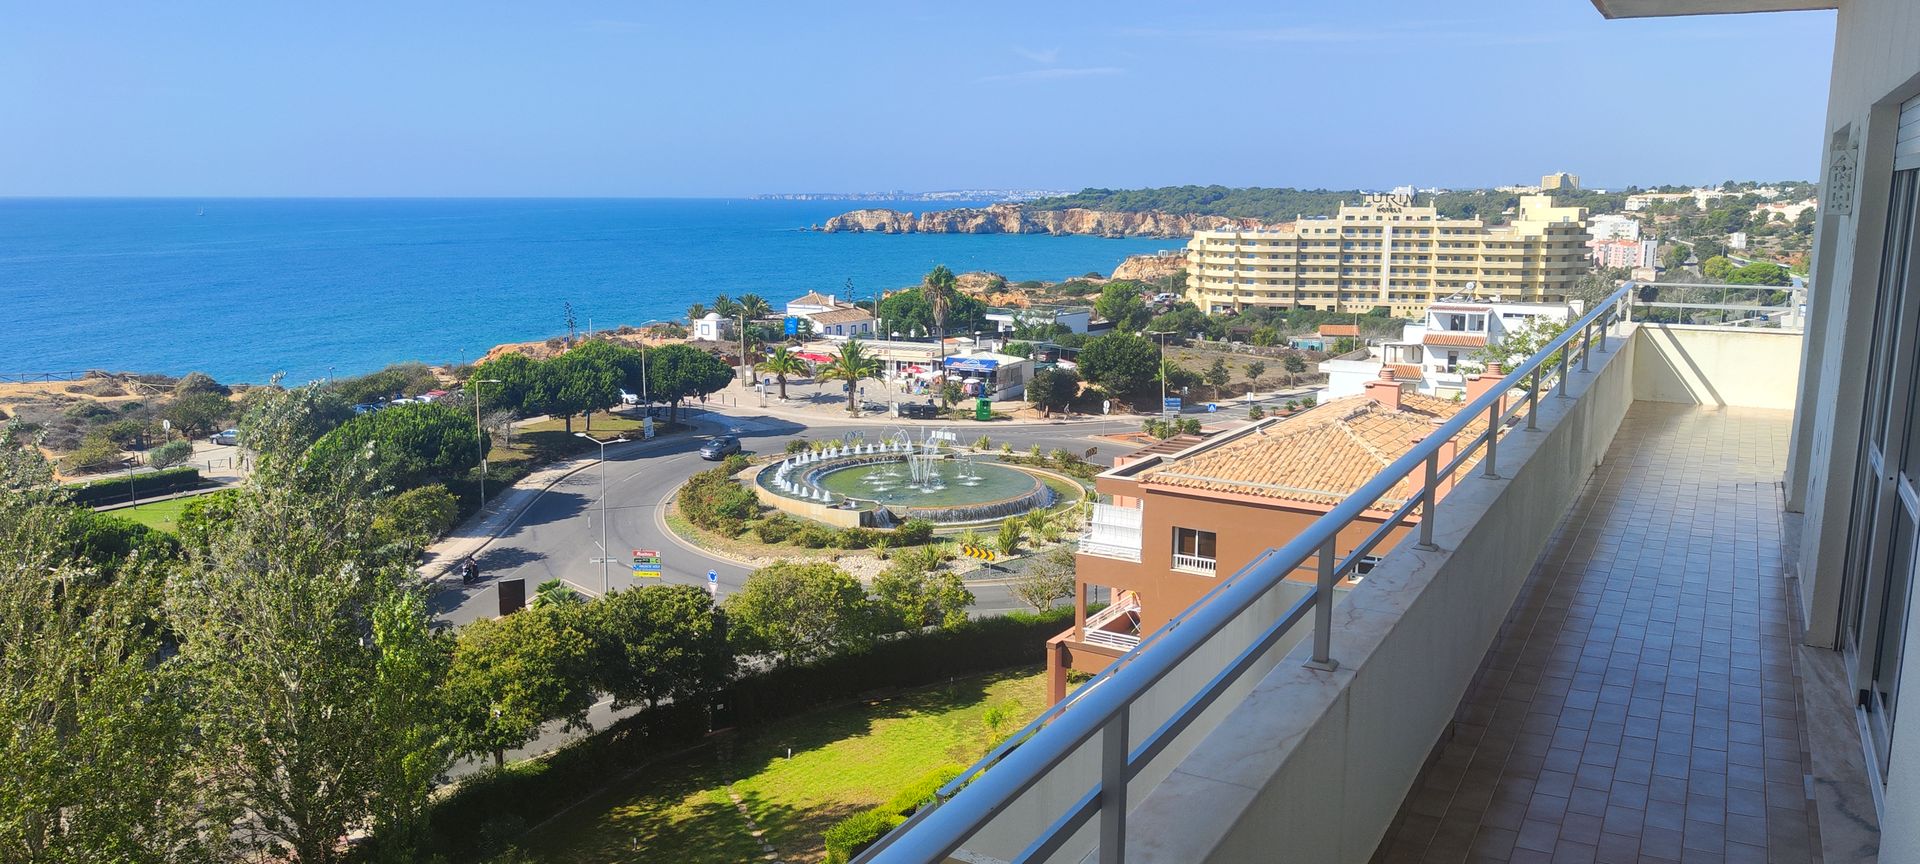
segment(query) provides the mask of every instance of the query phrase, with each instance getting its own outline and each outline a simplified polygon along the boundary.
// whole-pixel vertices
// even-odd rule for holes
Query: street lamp
[[[1165,346],[1165,337],[1172,331],[1159,331],[1147,332],[1143,331],[1141,335],[1156,337],[1159,344],[1159,374],[1162,403],[1162,415],[1166,414],[1166,364],[1164,350]]]
[[[476,379],[469,382],[472,386],[476,423],[476,430],[479,434],[480,462],[479,497],[480,509],[484,510],[486,501],[485,482],[487,475],[486,455],[488,442],[486,433],[481,423],[481,402],[480,385],[488,383],[498,384],[503,383],[500,379]]]
[[[600,504],[602,528],[601,546],[602,555],[598,560],[601,565],[603,585],[602,597],[610,592],[610,584],[607,566],[611,560],[607,536],[606,483],[605,465],[607,444],[626,442],[624,436],[605,440],[597,439],[585,432],[575,432],[575,437],[580,437],[598,444],[600,448],[600,460],[599,471],[601,488],[600,493]]]

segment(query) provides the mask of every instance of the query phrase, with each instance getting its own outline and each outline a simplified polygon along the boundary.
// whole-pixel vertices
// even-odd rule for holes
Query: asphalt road
[[[834,439],[856,429],[875,439],[886,432],[886,426],[805,426],[789,420],[709,413],[697,418],[704,432],[635,452],[610,451],[607,464],[578,471],[548,490],[478,556],[483,578],[471,587],[443,579],[429,606],[438,621],[457,626],[498,613],[498,581],[524,578],[529,594],[539,583],[558,577],[588,595],[656,581],[635,579],[627,564],[635,548],[662,552],[662,583],[705,586],[709,570],[718,574],[718,591],[723,597],[741,588],[750,569],[704,552],[666,530],[662,516],[669,497],[684,479],[715,464],[700,459],[697,450],[711,435],[704,430],[734,429],[748,453],[780,452],[793,438]],[[1110,465],[1117,446],[1109,442],[1090,440],[1090,436],[1139,428],[1137,418],[1056,426],[954,427],[964,441],[983,433],[1023,451],[1037,444],[1044,450],[1059,448],[1081,453],[1098,446],[1093,461]],[[993,614],[1021,607],[1005,589],[989,582],[976,586],[975,614]],[[603,566],[593,561],[602,556],[602,468],[605,473],[605,535],[616,562]]]

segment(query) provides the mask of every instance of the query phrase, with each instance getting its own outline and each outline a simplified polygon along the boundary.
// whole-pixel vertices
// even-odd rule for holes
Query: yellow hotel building
[[[1478,219],[1443,219],[1432,206],[1415,206],[1411,196],[1369,195],[1360,205],[1342,205],[1334,218],[1307,219],[1270,231],[1198,231],[1187,246],[1187,299],[1208,313],[1234,312],[1253,305],[1347,311],[1387,307],[1395,317],[1422,318],[1429,303],[1466,294],[1502,303],[1563,303],[1574,280],[1588,269],[1586,208],[1554,206],[1551,196],[1523,195],[1511,224],[1491,228]]]

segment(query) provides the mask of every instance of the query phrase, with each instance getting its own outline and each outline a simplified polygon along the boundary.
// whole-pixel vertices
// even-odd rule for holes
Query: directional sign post
[[[1179,414],[1182,410],[1182,401],[1180,397],[1165,397],[1163,401],[1163,414]]]
[[[647,549],[633,549],[632,554],[632,570],[635,578],[661,578],[661,556],[659,550]]]
[[[711,596],[717,596],[718,584],[718,575],[716,570],[710,569],[707,575],[707,590]]]

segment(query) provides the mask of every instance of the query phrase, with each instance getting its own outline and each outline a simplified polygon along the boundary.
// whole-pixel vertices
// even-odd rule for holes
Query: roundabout
[[[773,461],[754,472],[752,483],[761,502],[793,515],[840,527],[894,527],[909,520],[922,519],[940,525],[988,522],[1047,508],[1056,501],[1056,492],[1035,472],[1002,463],[987,454],[964,454],[948,447],[955,438],[951,431],[929,429],[917,443],[904,431],[896,431],[880,442],[843,443]]]

